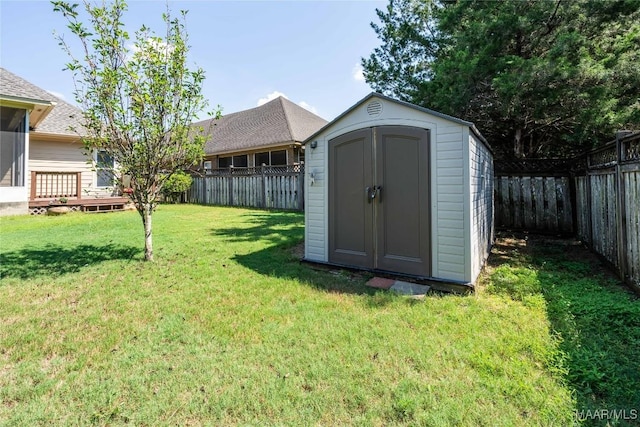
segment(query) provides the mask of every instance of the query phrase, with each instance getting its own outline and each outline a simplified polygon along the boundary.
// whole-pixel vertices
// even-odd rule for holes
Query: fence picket
[[[188,193],[187,200],[191,203],[195,203],[215,205],[251,207],[272,209],[303,210],[304,169],[298,168],[265,168],[249,168],[238,173],[234,169],[233,173],[198,176],[193,177],[194,181]]]
[[[573,233],[608,261],[628,284],[640,293],[640,131],[620,138],[587,154],[584,160],[576,159],[579,168],[570,173],[569,169],[562,174],[550,170],[536,175],[524,162],[522,171],[511,174],[498,170],[494,180],[496,207],[495,227],[548,232]]]

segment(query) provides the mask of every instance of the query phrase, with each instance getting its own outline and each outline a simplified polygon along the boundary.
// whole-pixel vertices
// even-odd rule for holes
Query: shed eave
[[[452,122],[472,128],[479,139],[488,146],[486,140],[480,133],[472,122],[466,121],[459,118],[442,113],[404,101],[398,100],[376,92],[371,92],[344,112],[328,123],[313,134],[302,143],[306,144],[312,140],[339,121],[344,117],[366,102],[373,98],[379,98],[386,101],[394,103],[423,112]]]

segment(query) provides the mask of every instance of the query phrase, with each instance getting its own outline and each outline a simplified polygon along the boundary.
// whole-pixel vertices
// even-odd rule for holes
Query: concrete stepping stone
[[[404,295],[408,295],[414,297],[423,297],[430,290],[430,286],[407,282],[401,281],[395,281],[395,283],[391,286],[390,290],[391,290]]]
[[[388,279],[380,277],[374,277],[367,282],[366,286],[397,292],[397,293],[410,296],[414,298],[423,298],[430,289],[430,286],[407,282],[398,280]]]

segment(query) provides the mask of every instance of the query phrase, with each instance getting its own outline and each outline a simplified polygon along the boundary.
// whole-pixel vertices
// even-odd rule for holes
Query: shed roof
[[[77,131],[81,129],[82,114],[81,110],[11,72],[0,67],[0,99],[42,107],[43,111],[33,111],[32,116],[38,120],[30,120],[30,124],[36,132],[41,133],[61,135],[78,136]],[[70,130],[73,126],[76,131]]]
[[[202,127],[207,135],[212,135],[205,147],[205,154],[215,154],[252,149],[290,142],[302,142],[327,123],[327,121],[283,97],[279,97],[261,106],[226,115],[219,119],[210,119],[198,122],[192,125]]]
[[[372,92],[366,96],[344,112],[309,136],[304,142],[306,143],[313,139],[354,110],[373,98],[377,98],[398,104],[456,123],[464,126],[468,126],[477,137],[490,149],[491,149],[488,143],[473,123],[468,121],[433,110],[403,101],[392,98],[376,92]]]

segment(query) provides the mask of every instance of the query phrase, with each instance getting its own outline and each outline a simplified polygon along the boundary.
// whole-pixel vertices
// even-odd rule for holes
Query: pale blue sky
[[[378,20],[374,9],[386,7],[386,1],[169,1],[171,11],[188,10],[187,27],[191,49],[191,65],[196,64],[204,69],[208,76],[202,88],[212,107],[220,103],[225,114],[257,106],[259,101],[275,93],[282,93],[295,103],[302,103],[324,119],[331,120],[371,91],[367,84],[356,76],[361,57],[367,57],[379,43],[369,23]],[[67,58],[52,34],[54,30],[72,36],[66,28],[64,18],[53,11],[49,1],[14,1],[0,0],[0,66],[73,103],[73,83],[71,73],[62,70]],[[129,10],[126,16],[127,28],[132,32],[143,23],[150,27],[162,29],[161,15],[167,5],[164,1],[129,1]]]

